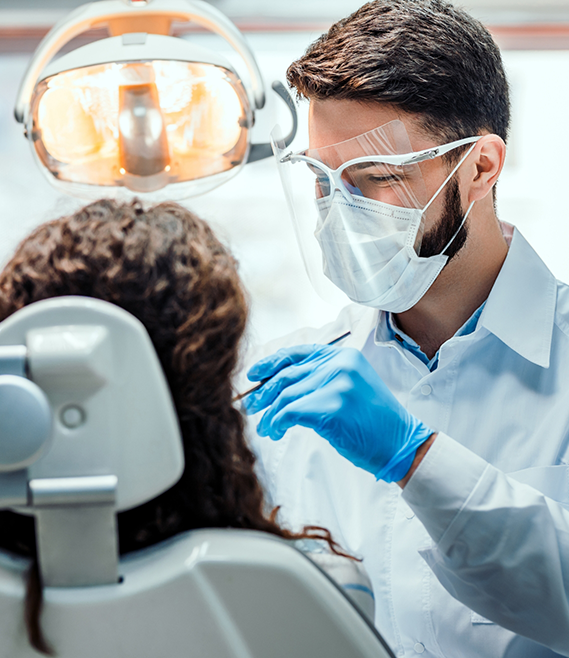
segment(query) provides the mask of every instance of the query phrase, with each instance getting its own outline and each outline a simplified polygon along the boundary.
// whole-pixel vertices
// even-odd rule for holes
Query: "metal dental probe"
[[[240,400],[251,393],[257,390],[261,387],[268,381],[273,377],[269,377],[262,380],[257,384],[244,392],[239,394],[233,398],[232,403]],[[350,335],[352,331],[347,331],[347,332],[336,338],[326,343],[327,347],[335,344]]]

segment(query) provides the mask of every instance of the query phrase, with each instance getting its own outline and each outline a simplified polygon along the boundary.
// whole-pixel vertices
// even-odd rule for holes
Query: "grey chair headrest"
[[[49,515],[53,527],[63,522],[56,511],[94,513],[106,509],[105,532],[114,531],[115,512],[134,507],[154,498],[174,484],[184,471],[184,456],[177,416],[167,383],[152,343],[143,325],[132,315],[112,304],[85,297],[61,297],[35,303],[18,311],[0,324],[0,508],[12,508],[38,517],[40,540]]]

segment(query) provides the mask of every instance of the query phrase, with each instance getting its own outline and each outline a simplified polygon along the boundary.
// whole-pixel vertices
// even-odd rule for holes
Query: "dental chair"
[[[157,355],[142,323],[112,304],[84,297],[62,297],[29,305],[0,324],[0,508],[35,515],[39,565],[44,587],[44,606],[40,625],[59,658],[315,658],[381,658],[394,656],[381,637],[336,585],[306,557],[284,540],[261,532],[229,529],[194,530],[119,559],[115,513],[140,505],[174,485],[184,469],[184,457],[175,409]],[[0,550],[0,658],[38,658],[27,639],[22,613],[29,562]]]

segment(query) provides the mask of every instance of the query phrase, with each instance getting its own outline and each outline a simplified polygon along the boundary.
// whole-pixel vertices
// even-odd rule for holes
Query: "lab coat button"
[[[421,387],[421,393],[425,396],[427,396],[431,394],[432,390],[431,386],[426,384]]]
[[[415,515],[413,511],[410,509],[408,509],[405,515],[408,520],[409,520],[413,519]]]
[[[425,648],[423,644],[419,642],[416,642],[414,646],[414,651],[419,654],[424,652],[425,650]]]

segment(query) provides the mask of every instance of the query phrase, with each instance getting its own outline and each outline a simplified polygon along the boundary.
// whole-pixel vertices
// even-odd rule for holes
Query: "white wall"
[[[364,4],[364,0],[290,0],[283,2],[260,0],[208,0],[212,5],[218,8],[232,18],[273,18],[297,21],[320,19],[325,20],[336,20],[351,13]],[[567,0],[461,0],[454,3],[477,15],[481,12],[499,15],[506,13],[512,18],[539,20],[540,16],[544,18],[569,15]],[[85,0],[0,0],[0,19],[4,11],[8,20],[16,16],[27,23],[48,23],[64,15],[73,8],[85,3]]]

